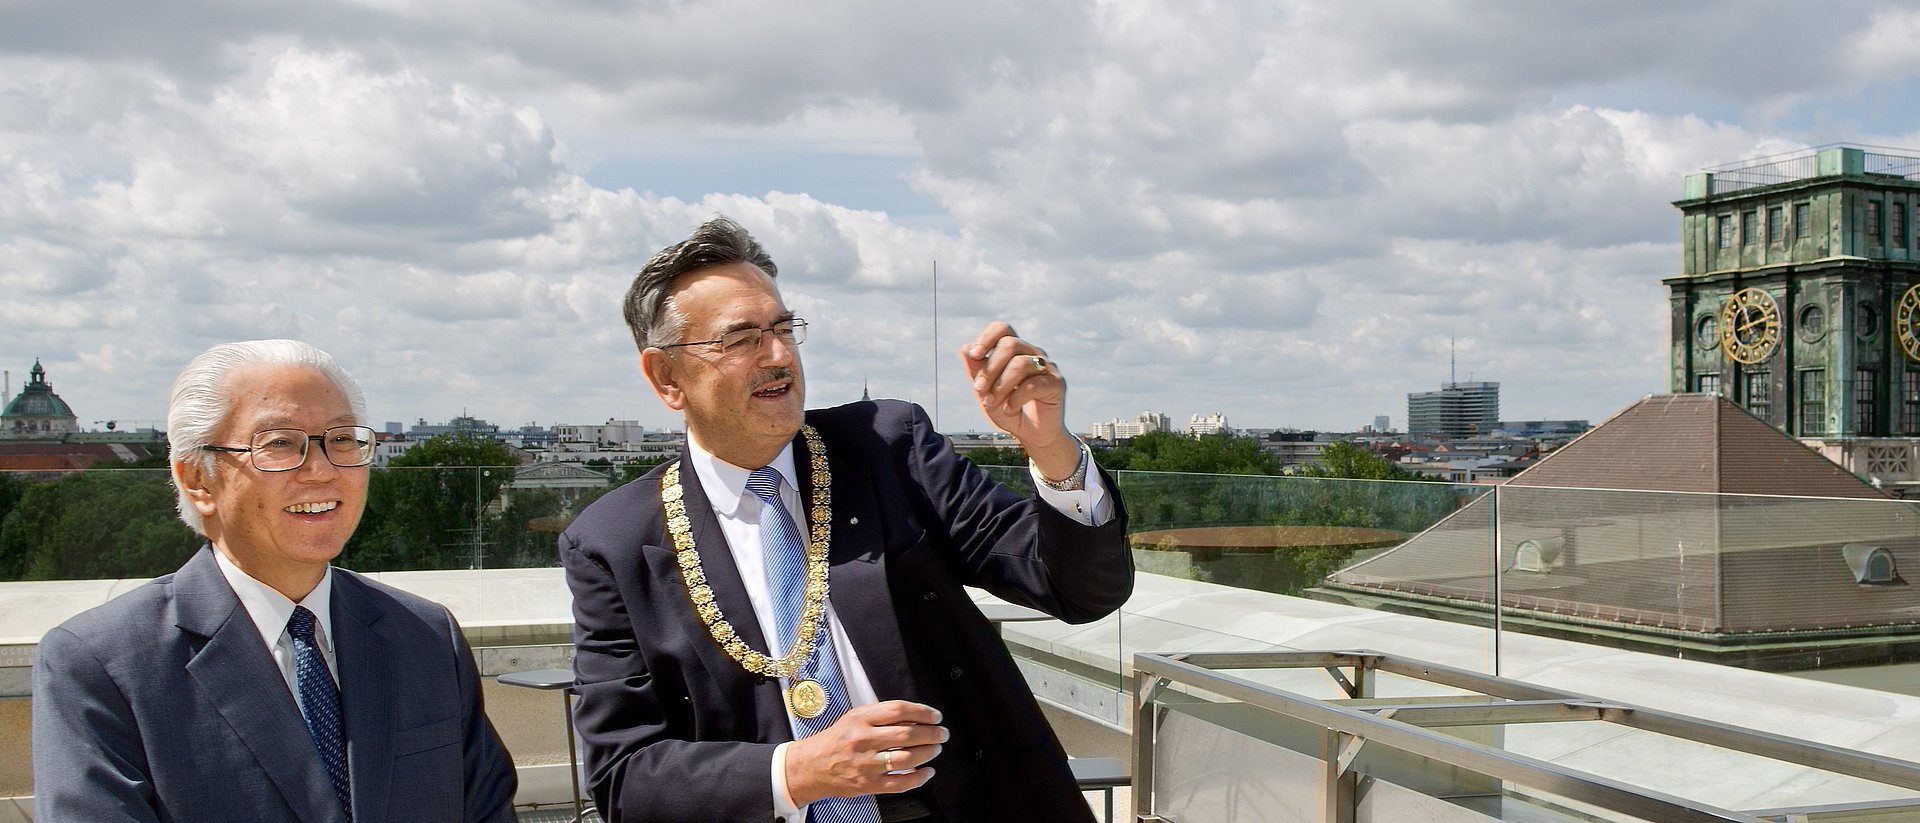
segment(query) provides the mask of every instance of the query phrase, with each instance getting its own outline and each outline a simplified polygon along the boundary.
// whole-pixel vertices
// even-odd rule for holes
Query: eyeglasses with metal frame
[[[336,426],[319,435],[311,435],[303,430],[286,428],[265,430],[255,433],[246,447],[206,445],[200,448],[210,451],[248,455],[252,465],[262,472],[280,472],[298,469],[306,463],[310,442],[320,442],[322,453],[330,463],[339,468],[356,468],[372,463],[376,444],[374,430],[365,426]]]
[[[808,324],[806,320],[796,317],[777,322],[769,327],[735,329],[713,340],[693,341],[656,346],[664,350],[683,347],[717,345],[722,355],[729,358],[749,357],[758,353],[764,342],[765,335],[771,334],[786,346],[797,346],[805,341]]]

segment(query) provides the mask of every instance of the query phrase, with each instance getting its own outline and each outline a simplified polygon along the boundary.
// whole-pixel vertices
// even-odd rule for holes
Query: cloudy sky
[[[1664,384],[1664,277],[1676,271],[1681,176],[1709,165],[1833,142],[1920,148],[1920,11],[1893,3],[1689,2],[1179,2],[1031,0],[738,2],[734,0],[473,0],[26,2],[0,2],[0,358],[17,393],[36,357],[82,420],[142,424],[163,417],[166,387],[185,360],[216,341],[290,335],[327,348],[366,384],[375,421],[443,420],[462,411],[505,425],[635,419],[653,427],[678,424],[641,384],[618,304],[632,273],[649,254],[717,212],[736,217],[770,246],[790,305],[814,325],[805,349],[811,405],[836,405],[870,391],[938,406],[945,429],[980,428],[951,352],[991,318],[1004,318],[1063,363],[1075,427],[1153,409],[1176,419],[1218,410],[1235,425],[1352,430],[1383,413],[1403,427],[1406,395],[1446,381],[1454,345],[1459,378],[1501,382],[1503,418],[1601,418]]]

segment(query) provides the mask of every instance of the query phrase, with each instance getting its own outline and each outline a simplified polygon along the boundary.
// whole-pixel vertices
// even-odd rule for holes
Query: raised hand
[[[1071,474],[1079,462],[1079,445],[1063,421],[1067,384],[1056,363],[1048,359],[1044,350],[1023,339],[1007,323],[997,321],[988,325],[971,343],[961,349],[960,356],[978,405],[991,424],[1017,439],[1044,476],[1059,480]]]

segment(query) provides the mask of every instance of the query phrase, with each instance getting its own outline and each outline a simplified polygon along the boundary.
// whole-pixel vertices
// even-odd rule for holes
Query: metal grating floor
[[[556,806],[515,812],[518,823],[575,823],[574,808],[570,806]],[[602,823],[601,819],[595,811],[589,809],[584,816],[579,823]]]

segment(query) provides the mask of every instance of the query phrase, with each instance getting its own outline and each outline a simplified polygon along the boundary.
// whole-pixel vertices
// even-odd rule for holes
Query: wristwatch
[[[1089,447],[1076,437],[1079,455],[1077,464],[1073,472],[1065,478],[1057,481],[1048,479],[1030,459],[1029,464],[1035,476],[1050,489],[1061,492],[1079,491],[1084,488],[1085,480],[1091,460]]]

